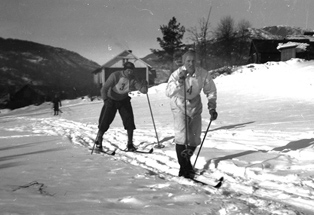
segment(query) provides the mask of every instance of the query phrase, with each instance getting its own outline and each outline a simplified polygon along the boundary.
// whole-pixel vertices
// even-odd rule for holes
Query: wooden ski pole
[[[202,142],[200,146],[200,148],[196,157],[193,167],[194,168],[196,164],[197,160],[201,150],[202,146],[204,142],[209,129],[212,121],[212,119],[210,119],[210,121],[206,131],[203,138]]]
[[[157,141],[157,143],[158,145],[154,147],[157,148],[164,148],[165,146],[160,143],[159,140],[157,130],[156,128],[154,119],[152,110],[149,98],[148,93],[146,93],[148,103],[150,111],[153,124],[154,128]]]

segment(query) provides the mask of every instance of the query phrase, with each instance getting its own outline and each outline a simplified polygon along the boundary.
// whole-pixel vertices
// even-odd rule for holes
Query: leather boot
[[[133,144],[133,131],[135,130],[127,130],[128,140],[127,147],[128,151],[135,151],[136,149],[134,145]]]
[[[102,144],[104,132],[98,131],[95,141],[95,145],[96,144],[98,148],[102,148]]]

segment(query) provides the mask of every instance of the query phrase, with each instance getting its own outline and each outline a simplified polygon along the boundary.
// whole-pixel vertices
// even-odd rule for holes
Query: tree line
[[[181,54],[188,50],[192,49],[196,51],[199,65],[208,70],[219,68],[226,66],[248,64],[250,41],[250,37],[248,29],[252,26],[249,21],[241,20],[237,24],[231,16],[227,16],[223,17],[215,28],[212,28],[209,21],[210,11],[208,17],[199,19],[198,25],[187,29],[179,23],[175,17],[171,18],[167,25],[161,25],[160,29],[163,37],[157,37],[157,41],[162,49],[151,49],[151,52],[157,56],[159,61],[169,66],[171,70],[176,69],[176,65],[180,64]],[[187,38],[190,43],[185,45],[182,41],[185,33],[189,34]]]

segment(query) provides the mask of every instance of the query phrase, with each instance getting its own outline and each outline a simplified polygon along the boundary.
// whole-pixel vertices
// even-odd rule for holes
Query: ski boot
[[[95,140],[96,148],[100,151],[104,150],[103,149],[102,144],[103,138],[101,136],[97,136]]]
[[[133,145],[134,144],[129,142],[127,145],[127,151],[133,152],[137,150],[137,148]]]

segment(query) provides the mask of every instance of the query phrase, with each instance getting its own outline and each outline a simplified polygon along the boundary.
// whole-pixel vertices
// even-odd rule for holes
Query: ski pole
[[[150,111],[153,124],[156,136],[158,146],[157,144],[156,148],[164,148],[165,146],[161,144],[160,144],[156,128],[155,124],[152,110],[148,94],[146,93],[148,103]]]
[[[193,154],[193,151],[192,150],[188,148],[188,123],[187,112],[186,95],[186,78],[184,78],[184,87],[183,85],[184,91],[184,101],[185,117],[185,140],[186,138],[185,143],[185,151],[184,149],[181,153],[181,155],[184,157],[188,160],[190,160],[190,158]]]
[[[95,148],[96,143],[94,142],[93,148],[92,149],[91,153],[92,155]]]
[[[197,155],[194,163],[193,168],[195,167],[197,160],[201,150],[202,146],[204,142],[209,129],[212,121],[212,119],[210,119],[210,121],[208,125],[207,129],[205,133],[201,144]]]
[[[185,117],[185,134],[186,140],[185,144],[187,149],[188,143],[187,145],[188,141],[188,128],[187,115],[187,111],[186,96],[186,79],[184,79],[184,101]]]

